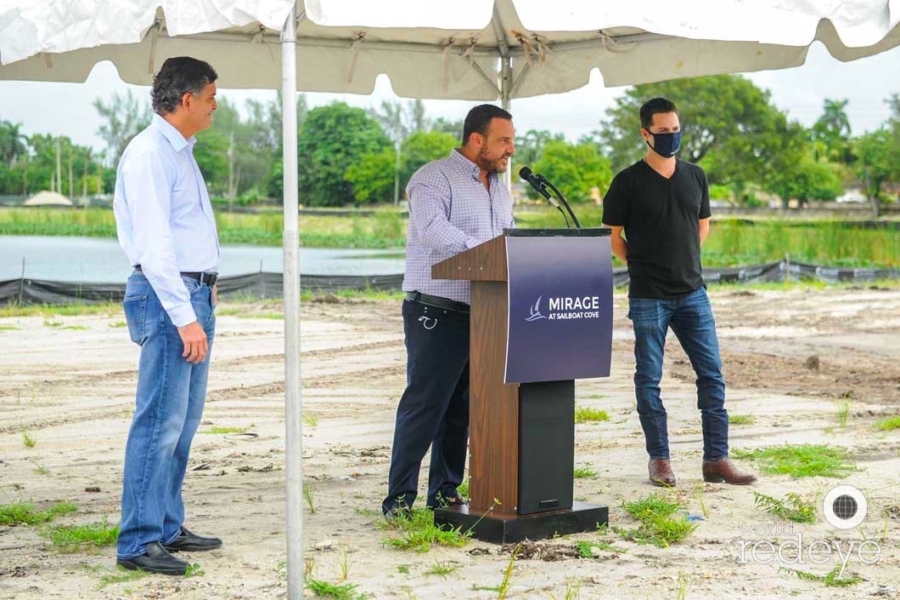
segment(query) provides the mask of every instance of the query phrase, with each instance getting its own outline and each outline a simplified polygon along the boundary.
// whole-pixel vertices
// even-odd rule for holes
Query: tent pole
[[[509,112],[511,105],[512,70],[511,65],[511,57],[507,55],[502,57],[501,74],[501,107]],[[511,190],[513,165],[514,157],[510,157],[508,168],[504,175],[504,179],[508,190]]]
[[[287,575],[287,600],[301,600],[304,588],[302,506],[302,399],[300,379],[300,300],[298,168],[297,137],[298,131],[296,101],[297,84],[296,43],[297,11],[295,6],[288,17],[281,35],[282,61],[283,147],[283,199],[284,221],[283,248],[284,257],[283,278],[285,354],[286,503]]]

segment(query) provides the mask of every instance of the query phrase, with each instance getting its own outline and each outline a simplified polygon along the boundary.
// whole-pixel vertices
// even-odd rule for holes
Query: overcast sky
[[[832,58],[818,42],[811,48],[805,65],[794,69],[768,71],[747,75],[758,85],[771,91],[774,104],[805,125],[810,126],[820,114],[824,98],[849,99],[848,113],[854,134],[875,129],[889,116],[889,110],[884,101],[891,93],[900,92],[900,48],[850,63],[842,63]],[[107,98],[130,89],[149,101],[149,88],[122,83],[111,63],[101,63],[95,67],[86,84],[77,84],[0,81],[0,119],[22,123],[25,134],[50,133],[69,136],[76,143],[102,149],[104,144],[96,134],[101,122],[91,102],[98,97]],[[605,110],[625,88],[603,88],[601,76],[595,74],[588,86],[569,93],[513,101],[512,107],[516,128],[521,134],[530,129],[545,129],[562,132],[573,141],[597,128]],[[394,98],[389,81],[381,77],[372,96],[324,94],[306,94],[311,107],[338,99],[360,107],[378,106],[382,100]],[[454,101],[426,101],[427,116],[461,119],[474,103]],[[219,93],[242,106],[246,99],[274,100],[274,91],[235,91],[223,90]]]

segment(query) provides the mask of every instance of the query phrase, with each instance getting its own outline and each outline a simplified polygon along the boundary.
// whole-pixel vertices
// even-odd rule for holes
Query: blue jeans
[[[687,355],[696,374],[697,397],[702,421],[704,460],[717,460],[728,456],[728,415],[724,407],[725,387],[713,312],[704,286],[681,298],[668,300],[633,298],[629,299],[629,317],[632,321],[635,338],[636,371],[634,378],[638,412],[645,437],[647,451],[651,459],[669,459],[667,415],[660,396],[664,349],[668,328],[672,329]]]
[[[177,331],[145,276],[133,273],[128,279],[123,306],[131,340],[141,346],[135,410],[126,445],[120,531],[117,543],[117,559],[128,559],[144,554],[147,543],[158,542],[166,545],[177,538],[184,520],[184,507],[181,490],[192,440],[200,422],[207,388],[208,371],[215,327],[215,318],[211,287],[189,278],[183,278],[199,323],[208,336],[209,350],[204,362],[194,365],[182,357],[184,346]]]
[[[440,505],[440,499],[458,496],[457,488],[463,480],[467,450],[469,418],[469,313],[450,311],[406,300],[402,308],[407,356],[407,387],[398,404],[389,475],[388,494],[383,501],[382,507],[384,514],[398,507],[411,507],[417,497],[419,473],[422,461],[430,445],[431,455],[426,505],[433,508]]]

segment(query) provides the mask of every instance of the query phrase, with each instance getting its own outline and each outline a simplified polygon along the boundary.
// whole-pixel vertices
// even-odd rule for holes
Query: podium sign
[[[612,273],[610,240],[608,236],[567,237],[521,237],[507,236],[506,241],[508,268],[508,328],[504,384],[569,380],[609,376],[612,334]]]

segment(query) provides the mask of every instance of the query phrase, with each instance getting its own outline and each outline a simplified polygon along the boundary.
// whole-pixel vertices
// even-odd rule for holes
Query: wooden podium
[[[470,446],[469,469],[470,504],[436,509],[434,521],[472,532],[473,536],[484,541],[504,543],[593,530],[599,525],[608,523],[608,507],[573,502],[574,432],[574,380],[521,383],[504,383],[507,355],[509,311],[507,236],[527,237],[526,245],[533,239],[550,236],[565,238],[561,243],[580,237],[605,235],[609,230],[509,230],[502,235],[433,266],[433,279],[471,280],[470,369]],[[546,278],[553,279],[553,273],[546,273]]]

